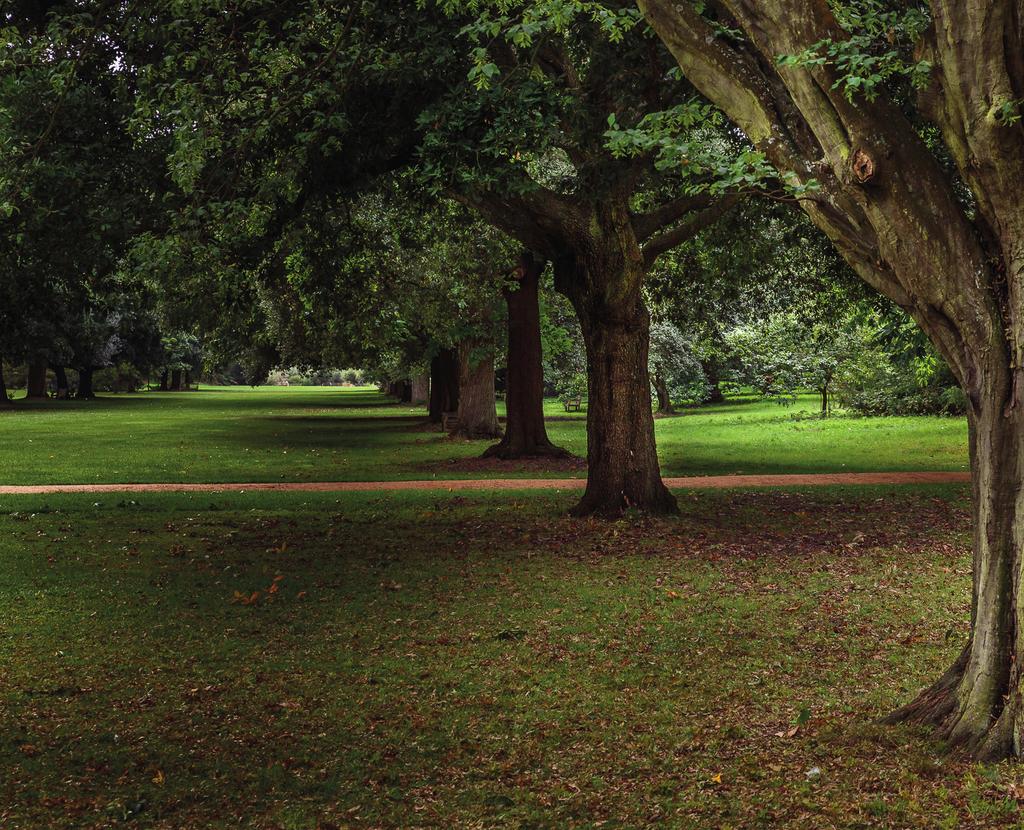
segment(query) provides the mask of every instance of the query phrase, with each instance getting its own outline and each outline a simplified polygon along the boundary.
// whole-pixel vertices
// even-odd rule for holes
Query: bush
[[[843,406],[861,415],[960,415],[966,413],[966,399],[946,366],[933,355],[907,363],[897,362],[881,348],[873,348],[863,352],[837,375],[835,386],[837,398]]]

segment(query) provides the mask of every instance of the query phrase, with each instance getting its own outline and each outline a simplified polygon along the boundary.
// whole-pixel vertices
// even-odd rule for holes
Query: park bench
[[[459,420],[457,412],[447,412],[442,414],[441,428],[443,432],[450,432],[459,428]]]
[[[575,411],[581,411],[582,403],[582,398],[570,398],[563,401],[564,407],[566,412]]]

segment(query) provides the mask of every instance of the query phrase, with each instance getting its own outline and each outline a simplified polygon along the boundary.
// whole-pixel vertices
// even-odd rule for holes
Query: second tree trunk
[[[93,380],[94,370],[91,368],[84,368],[78,370],[79,381],[76,396],[79,399],[91,399],[95,397],[93,389]]]
[[[457,352],[453,349],[441,349],[431,360],[430,377],[429,420],[435,423],[441,423],[444,414],[453,413],[458,409],[459,397],[459,362]]]
[[[545,263],[524,252],[516,272],[516,284],[505,289],[504,294],[507,306],[508,322],[505,433],[501,442],[485,450],[484,456],[511,459],[534,456],[568,457],[570,453],[552,444],[547,435],[544,419],[542,344],[541,340],[539,298],[539,279]]]
[[[488,346],[466,339],[459,346],[459,400],[457,413],[458,424],[453,433],[460,436],[474,439],[498,437],[502,434],[496,411],[494,361]]]
[[[26,392],[27,399],[45,399],[47,395],[46,385],[47,381],[47,365],[45,361],[37,361],[29,364],[27,373]]]
[[[422,373],[416,375],[412,378],[411,395],[411,404],[420,406],[428,404],[430,380],[429,374]]]
[[[656,373],[653,377],[653,382],[657,396],[658,404],[658,412],[665,415],[674,414],[675,412],[667,385],[664,379],[661,375]]]

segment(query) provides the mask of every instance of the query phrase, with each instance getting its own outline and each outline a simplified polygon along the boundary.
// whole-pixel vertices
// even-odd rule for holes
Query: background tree
[[[661,414],[674,414],[674,403],[701,403],[709,396],[710,388],[695,346],[677,327],[670,323],[658,322],[651,326],[651,345],[649,363],[650,380],[655,392],[657,403],[657,411]]]
[[[100,329],[122,313],[116,309],[126,283],[119,275],[132,239],[161,215],[157,197],[162,185],[162,141],[135,144],[125,126],[134,101],[134,80],[119,60],[118,43],[97,30],[90,15],[79,14],[75,7],[52,3],[47,8],[64,12],[49,18],[28,6],[19,6],[7,13],[0,73],[0,266],[10,277],[0,288],[0,352],[29,362],[29,395],[46,396],[46,367],[55,366],[61,379],[65,364],[94,350]],[[91,359],[76,361],[87,376],[80,387],[87,394]]]

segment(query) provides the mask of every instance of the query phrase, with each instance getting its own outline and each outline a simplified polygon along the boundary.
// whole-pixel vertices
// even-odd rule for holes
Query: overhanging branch
[[[653,264],[658,256],[691,239],[714,224],[740,202],[741,197],[732,194],[721,197],[708,207],[694,214],[673,227],[651,238],[643,247],[644,260],[648,267]]]

